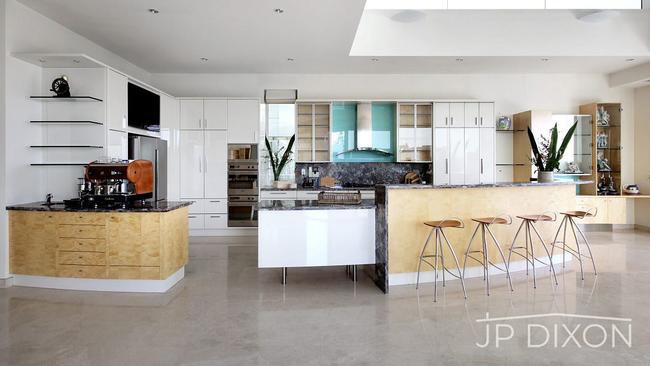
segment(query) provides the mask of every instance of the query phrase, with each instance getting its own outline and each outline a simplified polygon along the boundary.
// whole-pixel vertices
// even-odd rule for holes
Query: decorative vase
[[[542,171],[538,172],[538,182],[541,183],[550,183],[554,181],[554,172],[552,171]]]

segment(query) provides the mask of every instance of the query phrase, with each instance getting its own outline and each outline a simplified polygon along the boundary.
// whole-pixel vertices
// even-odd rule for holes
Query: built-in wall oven
[[[230,158],[228,168],[228,227],[258,227],[258,205],[259,197],[258,176],[257,145],[229,145],[229,156]],[[241,154],[234,154],[233,151],[237,151]]]

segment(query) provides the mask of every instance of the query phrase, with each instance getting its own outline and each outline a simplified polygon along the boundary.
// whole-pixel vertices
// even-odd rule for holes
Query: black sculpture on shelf
[[[52,81],[52,88],[49,90],[56,93],[56,97],[71,97],[69,84],[68,83],[67,78],[64,74],[62,76]]]
[[[598,183],[598,195],[606,195],[608,191],[607,183],[606,182],[605,176],[606,175],[602,174]]]
[[[609,178],[609,183],[607,195],[618,195],[618,191],[617,190],[615,187],[616,186],[614,177],[610,174]]]

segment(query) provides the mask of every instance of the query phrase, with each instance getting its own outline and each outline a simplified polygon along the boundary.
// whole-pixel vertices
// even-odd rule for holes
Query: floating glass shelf
[[[47,102],[103,102],[103,100],[95,97],[89,96],[75,96],[67,97],[45,96],[30,96],[30,99],[42,101]]]
[[[49,124],[70,125],[81,125],[86,124],[99,125],[103,125],[103,123],[94,121],[65,121],[61,120],[59,121],[51,120],[53,121],[41,120],[33,120],[29,123],[36,124]]]
[[[31,145],[30,148],[83,148],[102,149],[103,147],[104,146],[91,145]]]
[[[31,166],[84,166],[88,165],[88,163],[32,163]]]

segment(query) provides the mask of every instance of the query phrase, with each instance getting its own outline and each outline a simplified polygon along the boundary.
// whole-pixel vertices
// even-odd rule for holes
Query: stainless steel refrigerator
[[[167,197],[167,141],[157,138],[133,134],[129,134],[128,139],[128,156],[129,160],[143,159],[152,161],[154,166],[154,186],[153,199],[156,201],[165,200]]]

